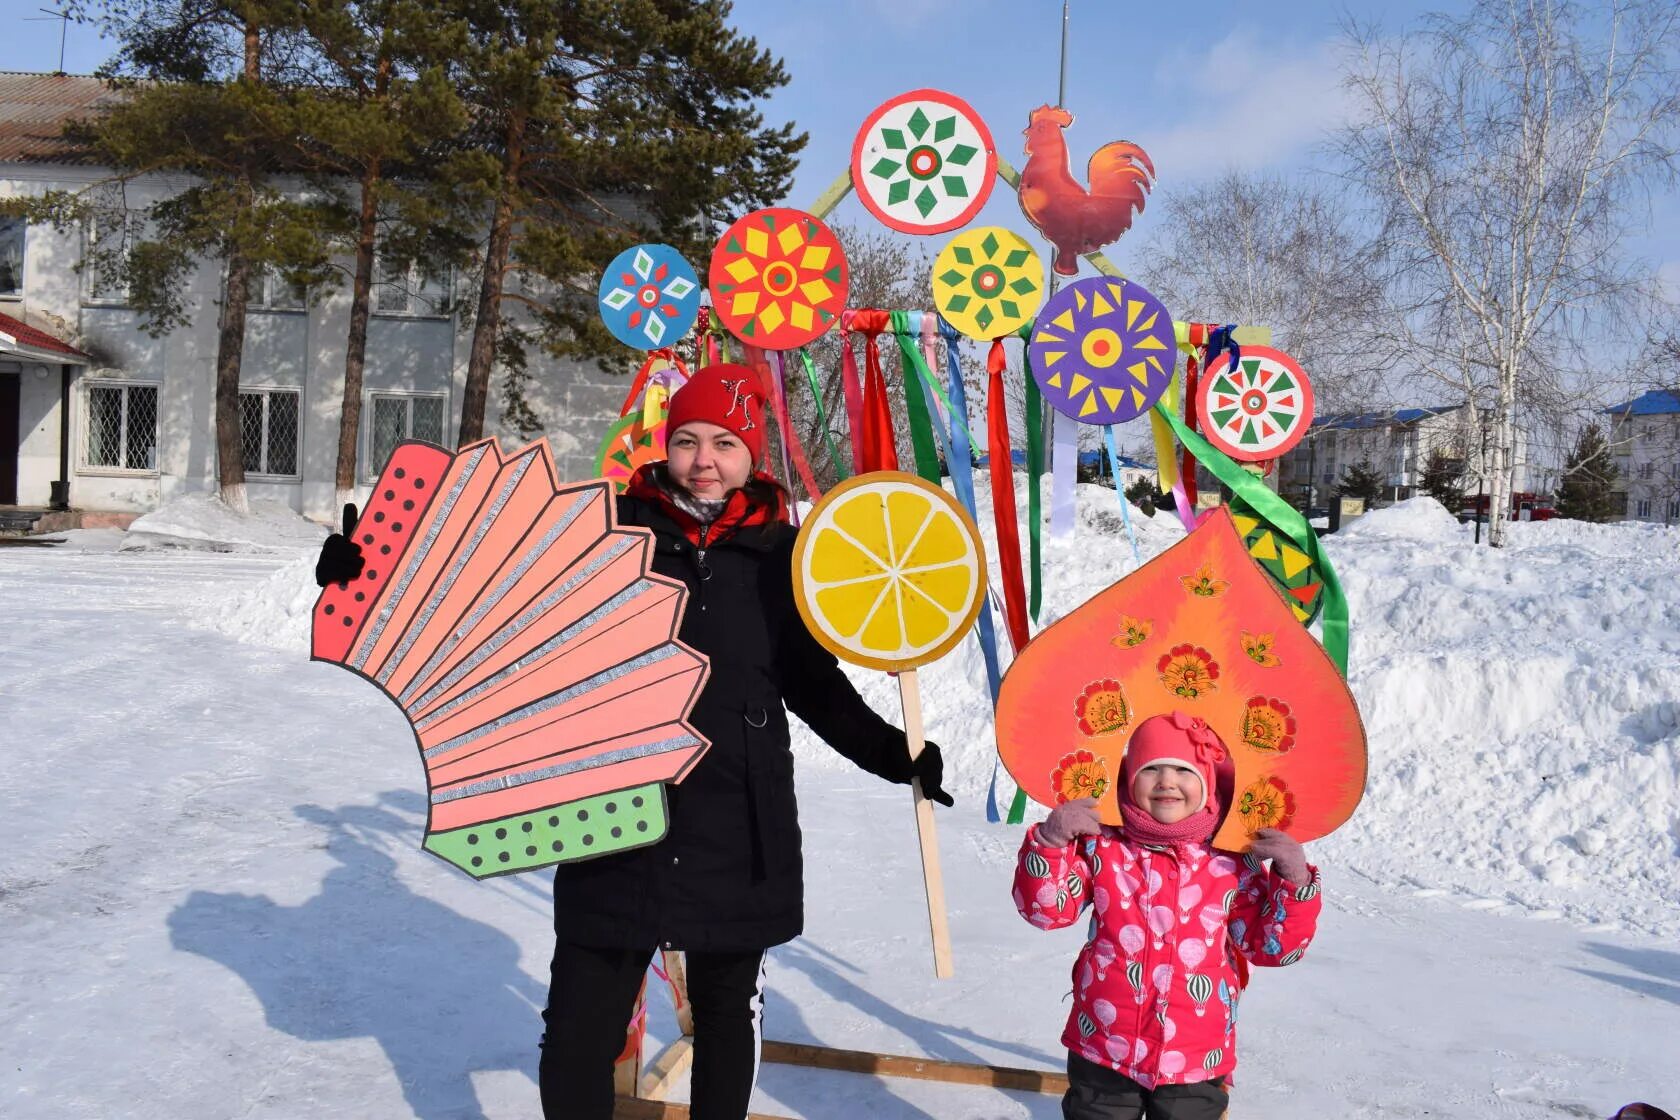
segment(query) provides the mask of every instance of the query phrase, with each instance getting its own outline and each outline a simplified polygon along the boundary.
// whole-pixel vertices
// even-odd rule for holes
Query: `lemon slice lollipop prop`
[[[897,673],[910,758],[915,759],[925,747],[916,668],[938,659],[959,643],[976,621],[985,590],[985,560],[978,531],[964,510],[945,491],[913,475],[897,472],[875,472],[854,477],[830,490],[805,519],[794,548],[793,578],[797,608],[815,640],[844,661]],[[916,781],[912,784],[937,977],[951,976],[950,945],[932,808]]]

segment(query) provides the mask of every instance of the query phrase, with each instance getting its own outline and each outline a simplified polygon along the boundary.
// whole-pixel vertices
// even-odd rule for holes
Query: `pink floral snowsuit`
[[[1312,867],[1309,883],[1298,887],[1264,867],[1201,843],[1155,848],[1132,842],[1121,829],[1104,826],[1099,838],[1082,837],[1061,848],[1043,844],[1036,825],[1026,834],[1018,858],[1013,893],[1018,912],[1035,926],[1048,930],[1075,924],[1087,902],[1095,908],[1094,932],[1074,963],[1074,1005],[1061,1040],[1075,1055],[1113,1069],[1147,1088],[1203,1081],[1228,1075],[1236,1066],[1235,1033],[1239,984],[1232,955],[1238,950],[1251,964],[1281,966],[1300,960],[1313,936],[1320,907],[1318,870]]]

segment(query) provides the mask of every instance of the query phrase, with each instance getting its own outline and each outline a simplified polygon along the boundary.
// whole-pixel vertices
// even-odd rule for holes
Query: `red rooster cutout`
[[[1062,133],[1073,121],[1073,115],[1061,107],[1045,105],[1030,112],[1024,149],[1029,156],[1020,174],[1018,193],[1022,210],[1029,221],[1057,248],[1053,269],[1064,277],[1077,275],[1079,256],[1108,246],[1129,230],[1135,215],[1143,209],[1155,175],[1154,166],[1143,149],[1127,141],[1110,142],[1097,150],[1088,163],[1089,190],[1072,177],[1068,152]]]

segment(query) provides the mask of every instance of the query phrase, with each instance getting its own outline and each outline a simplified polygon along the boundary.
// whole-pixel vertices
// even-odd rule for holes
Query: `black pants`
[[[1221,1080],[1184,1085],[1165,1085],[1149,1090],[1114,1070],[1090,1062],[1070,1052],[1068,1062],[1069,1089],[1063,1098],[1062,1111],[1066,1120],[1219,1120],[1228,1105],[1228,1095]]]
[[[560,943],[555,948],[539,1071],[544,1120],[610,1120],[613,1109],[613,1061],[623,1049],[627,1026],[653,950],[596,949]],[[686,963],[689,999],[694,1020],[694,1056],[691,1080],[691,1117],[695,1120],[741,1120],[746,1114],[759,1063],[763,998],[763,951],[732,953],[688,952]]]

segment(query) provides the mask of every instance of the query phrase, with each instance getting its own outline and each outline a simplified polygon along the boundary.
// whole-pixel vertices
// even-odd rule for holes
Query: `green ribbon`
[[[808,382],[812,391],[819,424],[833,464],[839,480],[846,480],[850,475],[850,469],[846,461],[842,459],[832,433],[824,404],[820,380],[815,370],[814,365],[805,348],[801,347],[797,352],[802,362]]]
[[[1317,535],[1301,514],[1268,488],[1261,478],[1251,474],[1188,427],[1159,400],[1154,406],[1155,413],[1166,420],[1179,440],[1197,460],[1251,509],[1303,551],[1317,569],[1324,583],[1324,603],[1321,620],[1324,648],[1345,678],[1347,671],[1349,634],[1347,601],[1334,570],[1322,549]]]
[[[916,341],[909,334],[909,312],[893,310],[890,314],[891,327],[902,355],[901,367],[905,384],[905,401],[917,474],[938,486],[941,476],[937,448],[928,408],[925,386],[930,379]]]
[[[1042,396],[1031,368],[1030,351],[1023,345],[1023,370],[1026,392],[1027,463],[1029,476],[1028,505],[1030,567],[1029,590],[1029,613],[1035,624],[1040,618],[1042,600],[1042,498],[1039,480],[1044,472],[1043,413]],[[1028,323],[1017,332],[1024,344],[1028,342],[1034,324]]]

